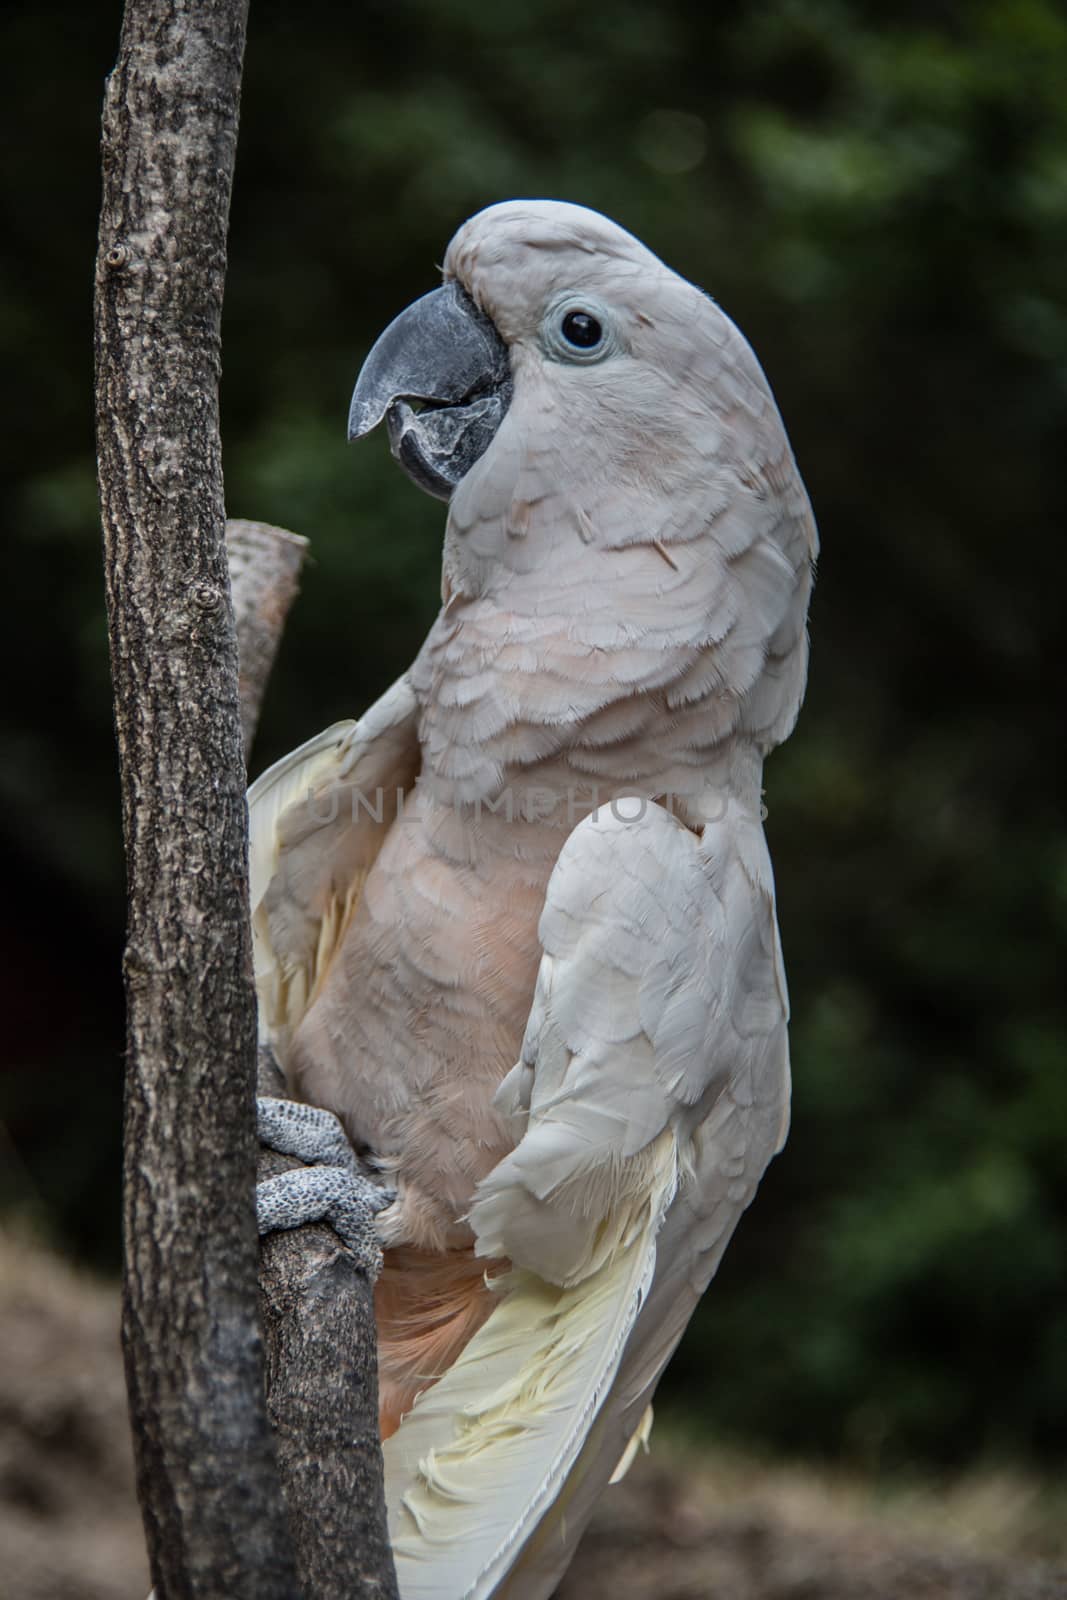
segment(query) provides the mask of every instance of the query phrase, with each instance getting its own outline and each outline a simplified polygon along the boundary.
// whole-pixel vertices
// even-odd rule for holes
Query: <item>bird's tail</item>
[[[659,1193],[650,1194],[642,1221],[589,1277],[569,1287],[553,1286],[529,1271],[515,1270],[496,1283],[501,1302],[444,1376],[421,1396],[384,1447],[390,1530],[402,1600],[482,1600],[497,1592],[524,1547],[564,1489],[610,1391],[629,1336],[654,1276],[657,1232],[666,1196],[673,1188],[674,1170]]]

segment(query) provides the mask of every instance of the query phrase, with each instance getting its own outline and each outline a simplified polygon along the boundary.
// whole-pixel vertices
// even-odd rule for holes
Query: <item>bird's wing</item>
[[[250,877],[255,969],[260,1008],[260,1036],[274,1043],[283,1062],[289,1036],[303,1015],[324,974],[359,896],[366,876],[420,768],[416,699],[406,675],[397,681],[358,721],[336,723],[264,772],[249,789]]]
[[[519,1143],[479,1186],[470,1214],[480,1255],[511,1260],[498,1306],[452,1368],[419,1398],[385,1448],[387,1503],[403,1600],[507,1598],[541,1600],[565,1566],[593,1504],[638,1428],[656,1381],[784,1129],[788,1092],[785,1013],[767,855],[760,826],[733,806],[698,838],[659,806],[633,800],[603,809],[571,834],[550,881],[540,931],[544,952],[520,1061],[501,1087],[496,1104],[514,1117]]]

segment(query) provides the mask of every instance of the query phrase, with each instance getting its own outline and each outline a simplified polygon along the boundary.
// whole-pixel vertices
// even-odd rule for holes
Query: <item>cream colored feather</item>
[[[249,789],[250,882],[254,959],[259,1005],[261,1039],[272,1041],[284,1063],[290,1035],[303,1017],[357,902],[365,877],[418,772],[419,752],[415,727],[416,703],[406,678],[401,679],[358,721],[337,722],[267,769]]]
[[[651,1186],[643,1213],[591,1274],[569,1290],[517,1269],[496,1288],[502,1302],[443,1378],[421,1396],[385,1447],[386,1491],[394,1556],[403,1600],[429,1600],[449,1594],[460,1600],[480,1600],[495,1593],[527,1536],[551,1506],[584,1447],[587,1435],[614,1377],[655,1271],[655,1236],[676,1183],[672,1144],[663,1140],[656,1183]]]

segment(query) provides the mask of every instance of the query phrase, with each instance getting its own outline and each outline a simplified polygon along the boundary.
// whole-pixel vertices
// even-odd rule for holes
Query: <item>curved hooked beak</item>
[[[510,404],[512,388],[508,353],[494,326],[456,282],[449,283],[416,300],[389,325],[372,348],[357,379],[349,413],[348,440],[362,438],[385,418],[392,454],[418,487],[445,501],[489,445]]]

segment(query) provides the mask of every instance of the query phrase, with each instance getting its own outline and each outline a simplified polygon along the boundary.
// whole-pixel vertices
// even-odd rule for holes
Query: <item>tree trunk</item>
[[[125,976],[128,1014],[124,1194],[124,1344],[141,1503],[158,1600],[192,1596],[280,1600],[298,1592],[264,1396],[263,1354],[257,1315],[257,1241],[253,1206],[256,1033],[248,908],[246,819],[235,632],[226,562],[218,418],[219,330],[247,0],[129,0],[104,112],[102,212],[96,283],[97,421],[109,620],[129,890]]]

